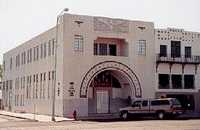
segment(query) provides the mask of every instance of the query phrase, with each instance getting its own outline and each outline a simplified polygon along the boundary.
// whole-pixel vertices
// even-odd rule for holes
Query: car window
[[[141,101],[135,101],[132,106],[133,107],[140,107],[141,105]]]
[[[174,99],[172,99],[173,106],[174,105],[181,105],[179,101],[180,100]]]
[[[160,105],[169,105],[171,103],[167,100],[153,100],[155,101],[151,101],[151,105],[153,106]]]
[[[148,101],[146,100],[145,99],[142,103],[143,108],[144,107],[148,106]]]

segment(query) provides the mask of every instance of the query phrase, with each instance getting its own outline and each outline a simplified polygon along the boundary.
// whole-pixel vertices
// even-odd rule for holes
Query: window
[[[24,64],[26,64],[26,52],[24,52]]]
[[[44,43],[44,58],[46,58],[46,43]]]
[[[182,87],[182,75],[172,75],[172,88],[175,89],[181,89]]]
[[[48,56],[51,56],[51,40],[49,40],[48,45]]]
[[[40,47],[40,57],[42,60],[43,56],[43,44],[41,44]]]
[[[167,74],[161,74],[157,75],[159,76],[159,89],[169,89],[169,75]]]
[[[37,46],[36,49],[36,60],[40,59],[39,58],[39,46]]]
[[[141,101],[135,101],[132,106],[133,107],[140,107],[141,105]]]
[[[75,35],[74,38],[74,50],[77,51],[83,51],[83,36],[81,35]]]
[[[107,44],[99,44],[99,55],[107,55]]]
[[[98,44],[95,43],[94,46],[94,55],[98,55]]]
[[[153,106],[162,105],[169,105],[171,103],[167,100],[153,100],[155,101],[151,101],[151,105]]]
[[[114,44],[110,44],[109,47],[109,55],[114,56],[118,55],[116,53],[116,45]]]
[[[29,82],[29,76],[27,76],[27,80],[26,91],[26,97],[28,100],[29,95],[28,97],[29,84],[30,80]]]
[[[23,56],[24,58],[24,53],[21,53],[21,63],[23,66],[24,62],[23,60],[24,60]]]
[[[179,41],[171,41],[171,57],[180,57],[181,55],[181,42]]]
[[[185,58],[191,58],[191,52],[192,54],[191,50],[191,47],[186,46],[185,49]]]
[[[55,39],[52,39],[52,55],[54,55],[55,51]]]
[[[187,89],[193,89],[194,87],[194,82],[195,80],[194,75],[184,75],[184,88]]]
[[[30,82],[30,87],[29,98],[31,98],[31,82],[32,76],[30,74],[29,80],[30,80],[29,84]]]
[[[12,70],[12,56],[10,59],[10,70]]]
[[[160,45],[160,57],[166,57],[167,55],[167,45]]]
[[[33,59],[35,62],[36,58],[36,47],[32,48],[34,49],[33,52]]]
[[[30,50],[30,60],[29,60],[31,64],[32,60],[32,47]]]
[[[148,102],[149,101],[145,100],[143,101],[142,102],[142,106],[144,107],[148,106]]]
[[[141,55],[146,55],[146,40],[139,40],[138,49],[138,54]]]
[[[49,71],[48,79],[51,80],[51,72]]]

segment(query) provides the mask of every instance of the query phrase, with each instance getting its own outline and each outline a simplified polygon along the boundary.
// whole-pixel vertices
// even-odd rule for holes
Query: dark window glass
[[[159,74],[159,89],[169,89],[169,75],[167,74]]]
[[[162,57],[166,57],[167,55],[167,45],[160,45],[160,56]]]
[[[116,45],[114,45],[110,44],[109,47],[109,55],[114,56],[116,56],[116,52],[117,54],[116,49]]]
[[[141,101],[135,101],[132,106],[133,107],[140,107],[141,105]]]
[[[155,101],[151,101],[151,105],[153,106],[160,105],[169,105],[171,103],[167,100],[153,100]]]
[[[190,89],[194,88],[194,75],[184,75],[184,88],[186,89]]]
[[[181,89],[182,87],[182,76],[180,75],[172,75],[172,88],[175,89]]]
[[[107,44],[99,44],[99,55],[107,55]]]
[[[144,107],[148,106],[148,101],[146,100],[145,99],[142,103],[143,108]]]
[[[181,42],[179,41],[171,41],[171,57],[180,57],[181,55]]]
[[[191,47],[185,47],[185,57],[187,58],[191,58]]]
[[[98,44],[94,44],[94,55],[98,55]]]

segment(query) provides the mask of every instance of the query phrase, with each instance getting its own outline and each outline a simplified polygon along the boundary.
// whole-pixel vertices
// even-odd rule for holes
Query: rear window
[[[153,106],[160,105],[169,105],[171,103],[167,100],[153,100],[155,101],[151,101],[151,105]]]
[[[180,100],[174,99],[172,99],[172,104],[175,105],[181,105],[179,101]]]

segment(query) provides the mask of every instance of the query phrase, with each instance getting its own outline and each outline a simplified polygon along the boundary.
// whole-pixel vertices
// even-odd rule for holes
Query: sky
[[[154,22],[156,28],[165,28],[169,27],[176,28],[182,28],[188,31],[200,32],[200,0],[0,0],[0,65],[3,60],[3,53],[4,53],[13,48],[56,25],[56,18],[60,11],[66,8],[70,8],[68,13],[84,15],[102,16],[135,20],[149,21]]]

